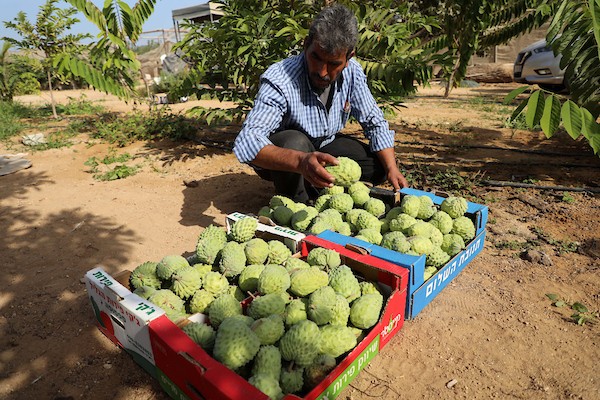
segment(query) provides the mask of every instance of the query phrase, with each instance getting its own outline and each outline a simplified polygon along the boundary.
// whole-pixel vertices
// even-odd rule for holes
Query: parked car
[[[564,74],[565,70],[560,68],[559,64],[561,59],[561,55],[555,56],[550,46],[543,39],[532,44],[525,48],[518,54],[514,64],[513,79],[515,82],[529,84],[536,84],[543,89],[558,92],[568,90],[568,83],[566,82]]]

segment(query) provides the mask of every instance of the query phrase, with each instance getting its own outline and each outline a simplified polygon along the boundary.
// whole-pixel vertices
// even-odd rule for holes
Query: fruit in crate
[[[200,272],[191,266],[187,266],[175,271],[171,277],[172,284],[171,289],[174,293],[183,299],[191,298],[195,292],[199,290],[201,286]]]
[[[352,303],[350,313],[350,322],[356,327],[362,329],[366,329],[370,328],[377,323],[383,304],[383,296],[378,293],[370,293],[361,296]]]
[[[277,382],[277,386],[279,386],[279,379],[282,367],[281,354],[278,347],[270,345],[262,345],[253,361],[252,376],[261,375],[265,375],[270,377]],[[278,391],[281,391],[280,387]]]
[[[248,241],[252,239],[255,235],[256,230],[258,225],[258,221],[256,219],[249,217],[245,218],[242,218],[234,222],[231,226],[229,236],[230,234],[231,239],[239,243],[243,243]]]
[[[270,251],[268,244],[263,239],[259,238],[253,238],[245,243],[244,248],[246,259],[247,265],[258,264],[264,264],[266,261]]]
[[[331,165],[324,167],[335,179],[334,183],[338,186],[349,187],[355,182],[359,181],[362,173],[360,165],[355,161],[347,157],[337,157],[338,165]]]
[[[193,341],[199,345],[204,349],[209,351],[213,348],[215,340],[216,333],[212,327],[204,323],[195,322],[191,322],[181,328]]]
[[[169,280],[174,272],[185,267],[189,267],[188,261],[183,257],[179,255],[168,255],[163,257],[156,267],[156,274],[160,279],[165,280]]]
[[[287,270],[283,266],[276,264],[268,264],[263,270],[258,278],[257,289],[259,293],[264,294],[278,293],[285,292],[290,286],[290,276]]]
[[[262,345],[273,345],[281,338],[285,330],[283,319],[281,315],[274,314],[267,317],[261,318],[252,322],[251,328],[259,338]]]
[[[464,198],[460,197],[452,196],[443,200],[440,206],[441,211],[446,212],[451,218],[455,219],[462,216],[466,213],[468,207],[467,202]]]
[[[133,288],[136,289],[144,287],[148,287],[158,289],[161,287],[161,281],[156,272],[157,262],[144,262],[136,267],[132,272],[129,281]]]
[[[239,275],[243,270],[246,264],[246,257],[244,245],[234,241],[231,241],[226,243],[221,252],[221,257],[219,263],[219,271],[226,277],[234,277]]]
[[[472,221],[468,217],[464,216],[460,216],[453,220],[453,226],[450,233],[456,234],[462,237],[465,241],[469,241],[475,237],[475,231],[476,233],[475,227]]]
[[[213,352],[214,358],[229,368],[234,370],[245,365],[255,357],[260,348],[260,339],[242,319],[229,317],[223,320],[217,330]]]
[[[336,358],[352,350],[364,336],[371,317],[378,320],[381,310],[374,301],[368,304],[369,310],[356,311],[366,300],[358,301],[366,296],[383,298],[376,286],[371,283],[367,293],[363,293],[361,285],[367,287],[367,281],[360,283],[353,270],[343,263],[339,253],[332,250],[318,247],[311,250],[305,259],[298,259],[286,245],[277,240],[266,240],[242,234],[242,225],[237,225],[239,232],[226,235],[224,229],[212,226],[203,230],[196,244],[196,253],[193,267],[182,257],[167,256],[160,261],[165,263],[163,278],[152,274],[160,263],[140,267],[134,276],[136,284],[151,282],[157,287],[143,286],[139,290],[130,282],[132,288],[139,293],[147,293],[149,300],[164,309],[173,322],[181,325],[184,332],[215,359],[242,376],[266,394],[277,399],[288,393],[303,395],[321,380],[336,364]],[[271,201],[279,207],[290,207],[296,209],[295,214],[314,215],[327,223],[350,225],[338,210],[327,209],[320,213],[310,207],[295,206],[284,198],[279,197]],[[189,313],[202,313],[207,317],[204,323],[188,321]],[[356,313],[369,314],[351,318],[353,307]],[[360,185],[355,185],[355,190],[360,191]],[[382,236],[377,228],[375,234]]]
[[[293,361],[300,366],[306,366],[310,365],[319,353],[320,341],[320,330],[316,323],[310,320],[303,320],[291,326],[280,340],[279,348],[280,347],[282,358],[288,361]]]
[[[242,314],[242,307],[239,301],[232,295],[227,292],[216,297],[214,301],[210,305],[208,314],[211,325],[215,328],[218,328],[221,323],[227,318],[233,316]]]
[[[294,271],[291,275],[289,291],[293,294],[300,297],[304,297],[309,295],[318,289],[328,284],[329,278],[328,273],[316,266],[306,268]]]

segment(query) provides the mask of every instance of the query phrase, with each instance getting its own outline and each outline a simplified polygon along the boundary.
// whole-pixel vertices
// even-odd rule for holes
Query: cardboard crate
[[[117,345],[127,351],[135,361],[152,375],[157,377],[156,367],[151,345],[148,325],[156,320],[167,319],[162,309],[133,293],[127,287],[131,271],[122,271],[114,277],[110,276],[102,267],[97,267],[85,273],[85,281],[88,295],[101,332]]]
[[[412,256],[394,251],[351,237],[330,231],[325,231],[317,236],[344,246],[348,244],[363,248],[367,252],[374,256],[403,267],[409,270],[408,298],[407,302],[406,317],[410,319],[415,318],[423,309],[429,303],[450,283],[483,248],[486,233],[485,228],[487,222],[488,210],[486,206],[468,202],[467,216],[473,220],[476,230],[476,237],[466,244],[466,248],[451,259],[438,272],[425,282],[424,275],[426,257],[424,255],[418,256]],[[405,188],[398,193],[380,189],[371,190],[374,196],[382,199],[392,206],[399,203],[402,196],[410,194],[420,196],[425,195],[431,198],[435,204],[439,206],[445,197],[435,195],[431,193],[418,190]]]
[[[268,400],[267,396],[251,385],[244,379],[214,359],[199,346],[192,341],[178,326],[166,319],[155,320],[150,327],[151,341],[161,384],[173,399]],[[387,289],[386,300],[379,321],[359,344],[339,362],[335,369],[316,387],[302,398],[306,400],[335,398],[379,352],[403,326],[406,306],[406,292],[408,273],[406,269],[367,254],[360,254],[344,247],[313,236],[307,236],[301,243],[301,254],[305,257],[310,249],[317,247],[331,248],[339,253],[344,263],[370,280],[374,280]],[[287,395],[284,399],[290,400],[301,398],[294,395]]]
[[[227,232],[229,232],[233,223],[242,218],[254,218],[258,220],[258,225],[255,236],[267,241],[272,240],[279,240],[288,246],[293,253],[300,251],[301,242],[305,238],[305,234],[294,230],[290,228],[277,225],[267,218],[257,218],[252,215],[236,212],[229,214],[226,218],[226,226]]]

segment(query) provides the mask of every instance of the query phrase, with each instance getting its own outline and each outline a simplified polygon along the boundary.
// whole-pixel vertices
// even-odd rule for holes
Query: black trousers
[[[321,138],[312,138],[300,131],[294,130],[286,130],[272,134],[269,138],[275,146],[307,152],[319,151],[330,154],[336,157],[344,156],[353,159],[361,166],[362,172],[361,180],[370,182],[376,185],[383,183],[386,178],[386,173],[381,163],[375,154],[370,150],[368,145],[346,135],[338,133],[332,142],[320,148]],[[254,167],[258,175],[263,179],[268,180],[274,183],[276,193],[288,197],[297,202],[306,202],[317,197],[320,189],[314,187],[299,174],[290,172],[269,170]]]

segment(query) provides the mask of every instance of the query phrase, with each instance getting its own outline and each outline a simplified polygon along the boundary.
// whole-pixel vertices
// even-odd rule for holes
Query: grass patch
[[[39,112],[37,109],[22,104],[17,102],[10,102],[0,101],[0,140],[6,140],[21,133],[26,127],[26,126],[21,120],[25,118],[31,118],[37,116]]]

